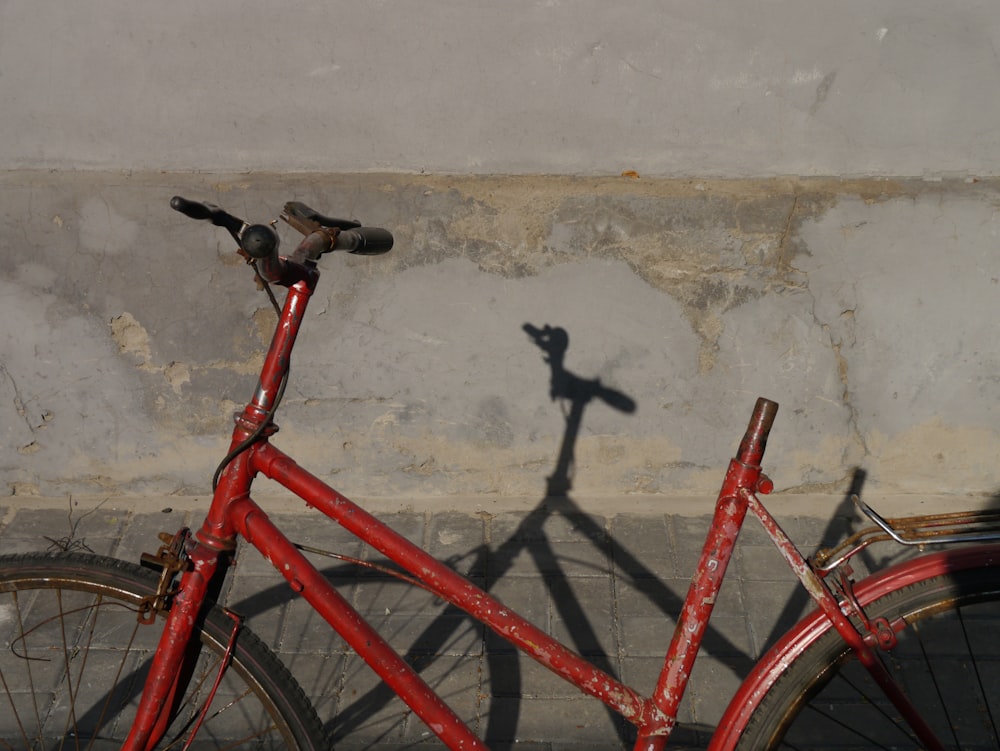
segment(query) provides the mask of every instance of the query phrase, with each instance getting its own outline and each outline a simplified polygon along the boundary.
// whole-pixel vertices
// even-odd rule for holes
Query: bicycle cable
[[[216,491],[222,473],[229,464],[245,451],[258,442],[267,427],[273,424],[272,419],[283,397],[289,377],[290,367],[290,362],[286,368],[274,400],[264,419],[252,434],[226,455],[215,470],[212,482],[212,493]],[[265,291],[276,313],[280,318],[281,310],[268,282],[260,275],[255,258],[247,258],[247,263],[253,268],[258,285]]]
[[[257,259],[248,257],[247,263],[253,268],[258,285],[265,291],[270,301],[275,312],[280,318],[281,310],[268,282],[263,277],[260,273],[258,268]]]
[[[261,439],[263,433],[269,426],[273,425],[272,419],[283,397],[288,380],[290,368],[286,368],[279,388],[271,407],[266,414],[265,418],[250,436],[229,452],[219,464],[213,476],[212,486],[213,494],[217,488],[222,473],[231,462]]]

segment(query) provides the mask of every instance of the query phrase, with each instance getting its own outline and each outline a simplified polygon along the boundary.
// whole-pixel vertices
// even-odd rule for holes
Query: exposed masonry
[[[873,481],[900,492],[991,492],[1000,438],[988,412],[1000,396],[994,331],[1000,263],[994,246],[1000,182],[789,179],[742,181],[367,175],[212,176],[8,173],[0,180],[9,264],[0,273],[0,309],[11,326],[0,353],[3,436],[12,449],[1,460],[8,487],[49,492],[200,492],[225,441],[231,415],[249,395],[275,318],[224,233],[175,215],[166,205],[174,193],[216,202],[253,221],[272,219],[289,199],[393,229],[397,248],[384,258],[324,258],[324,275],[297,349],[279,436],[281,444],[325,478],[370,495],[535,494],[556,469],[568,469],[570,486],[598,494],[703,492],[714,488],[756,394],[783,402],[772,445],[780,463],[779,488],[839,493],[856,465],[869,467]],[[523,327],[562,328],[567,341],[558,372]],[[556,378],[587,386],[584,391],[559,392]],[[570,423],[574,399],[581,395],[579,423]],[[286,250],[296,238],[282,229]]]

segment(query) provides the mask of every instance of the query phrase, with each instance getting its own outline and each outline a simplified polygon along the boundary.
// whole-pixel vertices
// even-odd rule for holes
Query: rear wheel
[[[118,749],[130,729],[144,681],[165,620],[159,617],[153,625],[141,625],[137,618],[140,602],[156,591],[158,576],[137,566],[114,559],[78,554],[0,556],[0,749]],[[327,749],[321,724],[298,684],[265,645],[249,630],[239,631],[232,660],[210,705],[192,748]],[[200,630],[201,654],[180,710],[158,748],[181,748],[207,701],[235,622],[216,606],[211,607]]]
[[[946,748],[967,751],[1000,747],[1000,569],[992,561],[986,566],[927,578],[881,596],[864,607],[869,619],[886,618],[897,630],[897,646],[878,652],[879,656]],[[735,748],[744,751],[771,749],[852,749],[918,749],[923,747],[831,627],[804,650],[770,688],[749,719]]]

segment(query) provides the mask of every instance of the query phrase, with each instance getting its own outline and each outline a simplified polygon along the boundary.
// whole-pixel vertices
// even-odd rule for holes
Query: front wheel
[[[0,556],[0,748],[18,750],[59,748],[119,749],[130,729],[149,663],[165,621],[159,617],[153,625],[140,625],[137,615],[142,599],[156,592],[157,575],[131,564],[105,557],[74,554]],[[326,749],[320,720],[289,672],[251,631],[240,631],[231,663],[208,708],[192,749]],[[200,628],[201,654],[179,710],[158,749],[182,748],[207,702],[232,632],[233,620],[213,605]]]
[[[895,631],[898,643],[890,649],[877,651],[882,661],[947,749],[1000,749],[1000,549],[986,546],[919,558],[859,586],[859,598],[869,619],[885,618]],[[712,746],[749,751],[784,749],[836,750],[871,749],[917,750],[922,747],[833,628],[814,618],[777,646],[761,664],[769,666],[744,685],[769,686],[761,700],[746,699],[756,706],[746,716],[718,729],[720,735],[730,734],[731,739]],[[726,717],[739,715],[735,702]],[[752,698],[752,690],[741,695]]]

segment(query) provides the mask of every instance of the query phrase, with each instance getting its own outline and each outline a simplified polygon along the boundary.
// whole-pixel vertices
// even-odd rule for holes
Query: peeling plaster
[[[324,274],[301,336],[276,442],[340,487],[376,494],[536,494],[555,468],[570,404],[551,397],[551,366],[521,328],[525,325],[562,327],[569,335],[565,369],[629,397],[638,407],[627,415],[598,400],[586,406],[574,452],[573,488],[601,494],[712,493],[757,394],[782,402],[770,449],[778,488],[837,493],[854,466],[863,465],[883,488],[915,493],[923,485],[963,492],[991,492],[988,458],[998,445],[991,406],[999,397],[994,338],[998,187],[991,181],[777,180],[741,181],[367,175],[198,177],[124,176],[37,174],[0,184],[19,239],[2,280],[12,292],[0,304],[21,335],[4,343],[0,384],[6,439],[20,460],[10,487],[203,488],[230,427],[231,414],[250,394],[275,317],[222,232],[148,211],[177,192],[216,201],[255,220],[266,220],[289,197],[394,229],[396,248],[383,258],[331,257],[321,263]],[[156,239],[110,261],[105,249],[74,252],[105,234],[113,247],[135,222]],[[80,399],[103,410],[99,433],[83,453],[72,450]],[[86,394],[62,384],[58,401],[45,384],[54,371],[89,376]],[[924,442],[935,472],[919,472],[918,440]],[[139,434],[148,444],[138,452],[121,450]],[[66,354],[77,350],[89,353],[67,367]]]

